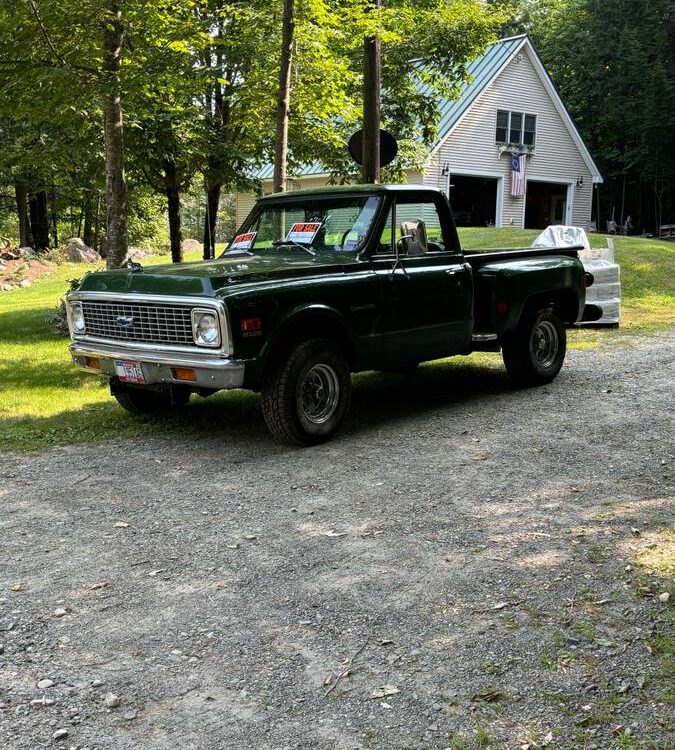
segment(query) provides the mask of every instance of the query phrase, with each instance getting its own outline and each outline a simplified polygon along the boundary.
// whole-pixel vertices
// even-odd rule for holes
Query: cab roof
[[[258,200],[263,201],[285,199],[307,196],[356,195],[395,193],[405,192],[410,193],[435,193],[444,194],[437,188],[421,185],[399,184],[359,184],[355,185],[327,186],[310,188],[286,192],[275,193],[264,196]]]

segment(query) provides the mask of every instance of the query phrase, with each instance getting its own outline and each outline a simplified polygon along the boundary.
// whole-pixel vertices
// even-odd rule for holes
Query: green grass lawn
[[[173,430],[201,432],[224,429],[223,419],[227,420],[228,409],[213,410],[208,402],[191,406],[189,416],[178,416],[159,421],[140,422],[123,411],[109,395],[107,385],[95,376],[78,371],[71,363],[68,351],[68,341],[53,334],[46,320],[47,314],[55,307],[67,288],[69,279],[79,277],[91,267],[65,263],[30,287],[0,293],[0,450],[38,450],[49,446],[149,434],[160,431]],[[675,323],[675,244],[634,238],[616,238],[616,255],[622,271],[622,326],[619,331],[589,330],[571,332],[570,344],[577,348],[593,346],[606,341],[618,341],[625,332],[651,330]],[[538,232],[507,228],[461,229],[460,234],[465,249],[528,246]],[[243,392],[230,392],[215,397],[220,401],[238,403],[230,418],[236,421],[250,418],[257,407],[257,397]],[[489,359],[498,362],[496,355],[477,354],[460,360],[462,365],[480,366]],[[604,237],[593,237],[593,244],[604,245]],[[199,253],[193,253],[187,260],[199,260]],[[157,258],[159,263],[169,258]]]

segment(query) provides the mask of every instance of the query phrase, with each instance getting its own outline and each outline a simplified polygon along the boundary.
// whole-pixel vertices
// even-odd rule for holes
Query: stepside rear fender
[[[586,281],[582,264],[577,258],[565,256],[538,257],[496,261],[482,266],[476,270],[477,308],[475,312],[476,332],[495,332],[500,337],[514,329],[525,311],[550,306],[554,307],[565,323],[572,324],[581,318],[584,309]]]

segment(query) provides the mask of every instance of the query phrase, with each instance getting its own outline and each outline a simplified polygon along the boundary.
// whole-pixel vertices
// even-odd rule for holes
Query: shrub
[[[69,337],[69,329],[67,320],[66,305],[66,296],[69,292],[78,288],[81,282],[81,278],[68,279],[69,286],[65,294],[60,300],[57,306],[47,313],[46,317],[46,321],[55,335],[59,337]]]

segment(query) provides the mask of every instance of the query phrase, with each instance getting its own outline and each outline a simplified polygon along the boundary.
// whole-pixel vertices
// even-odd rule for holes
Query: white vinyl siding
[[[592,176],[584,159],[530,59],[528,50],[525,46],[508,64],[475,101],[466,115],[430,158],[425,170],[425,184],[447,190],[448,177],[442,174],[444,167],[457,174],[491,176],[502,179],[503,191],[502,215],[497,217],[497,225],[524,226],[524,198],[510,196],[511,176],[511,158],[506,154],[500,155],[500,147],[495,144],[497,110],[536,115],[536,147],[534,153],[527,157],[527,178],[547,182],[554,182],[571,185],[569,193],[573,200],[571,215],[565,221],[585,228],[590,220],[593,194]],[[583,178],[583,185],[575,187],[578,178]]]
[[[235,197],[236,215],[236,225],[238,229],[251,211],[256,201],[257,197],[254,193],[237,193]]]

